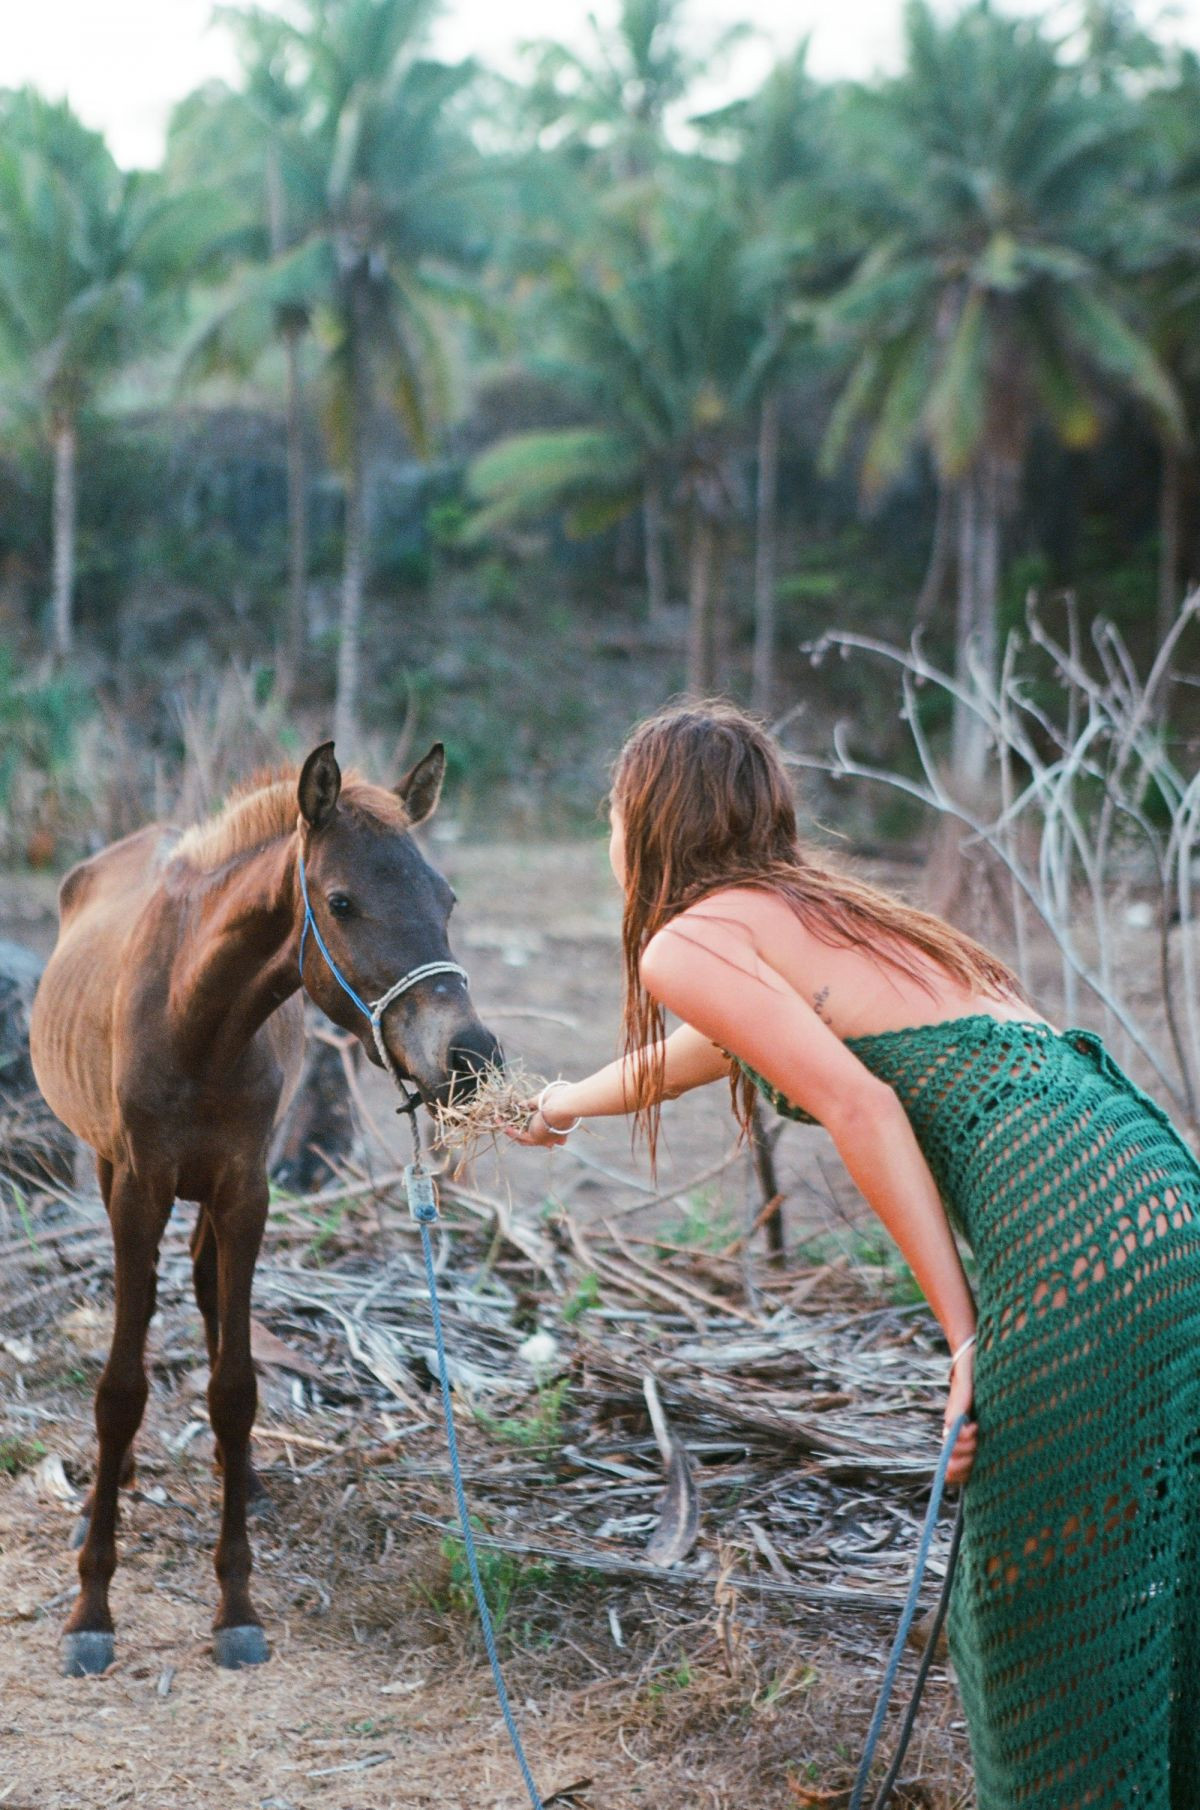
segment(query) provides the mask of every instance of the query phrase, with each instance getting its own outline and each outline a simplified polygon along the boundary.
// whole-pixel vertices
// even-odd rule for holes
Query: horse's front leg
[[[250,1346],[250,1309],[253,1272],[268,1212],[268,1189],[265,1173],[220,1190],[207,1205],[216,1244],[219,1336],[217,1356],[208,1387],[209,1414],[221,1461],[223,1492],[222,1517],[215,1561],[221,1596],[214,1624],[214,1657],[219,1665],[231,1668],[262,1663],[269,1657],[268,1645],[248,1590],[252,1561],[246,1526],[249,1468],[249,1442],[258,1400]]]
[[[94,1489],[88,1493],[70,1540],[72,1550],[81,1549],[87,1536],[94,1507]],[[98,1181],[106,1212],[111,1214],[111,1200],[114,1175],[113,1165],[99,1155],[96,1160]],[[122,1488],[132,1488],[136,1475],[134,1447],[132,1441],[127,1448],[121,1464],[119,1483]],[[152,1273],[147,1302],[146,1322],[147,1330],[156,1308],[156,1276]]]
[[[115,1321],[110,1354],[95,1395],[95,1416],[99,1445],[95,1484],[89,1502],[90,1512],[79,1558],[80,1593],[64,1630],[63,1671],[71,1677],[104,1671],[114,1658],[115,1640],[107,1593],[116,1567],[117,1490],[125,1472],[132,1443],[142,1418],[148,1393],[144,1364],[145,1337],[154,1302],[158,1245],[173,1202],[173,1184],[118,1168],[113,1175],[107,1201],[114,1242],[115,1276]]]

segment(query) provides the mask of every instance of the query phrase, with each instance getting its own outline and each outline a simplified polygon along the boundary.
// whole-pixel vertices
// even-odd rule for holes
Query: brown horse
[[[215,1563],[221,1596],[214,1624],[214,1657],[230,1668],[264,1661],[269,1649],[250,1596],[246,1503],[257,1485],[248,1458],[257,1394],[249,1347],[252,1275],[268,1210],[267,1155],[271,1134],[297,1083],[303,1048],[302,986],[333,1021],[358,1034],[371,1060],[410,1081],[428,1104],[499,1058],[498,1044],[473,1013],[464,975],[449,958],[446,928],[454,896],[408,833],[435,810],[446,763],[439,743],[392,793],[340,771],[328,742],[311,753],[301,770],[238,794],[212,823],[183,832],[155,824],[73,868],[60,888],[60,935],[36,996],[31,1023],[32,1058],[39,1085],[57,1116],[93,1148],[114,1241],[116,1306],[112,1347],[94,1402],[100,1452],[79,1561],[81,1589],[65,1629],[64,1669],[69,1676],[102,1671],[115,1655],[108,1591],[116,1563],[117,1486],[132,1477],[132,1444],[148,1397],[143,1346],[155,1305],[158,1246],[176,1197],[200,1203],[191,1247],[195,1293],[204,1321],[210,1365],[208,1403],[223,1479],[223,1507]]]

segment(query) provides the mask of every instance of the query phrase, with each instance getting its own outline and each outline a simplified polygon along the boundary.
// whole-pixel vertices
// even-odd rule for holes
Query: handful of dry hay
[[[527,1122],[533,1102],[544,1083],[532,1075],[518,1063],[505,1068],[489,1067],[472,1093],[450,1098],[436,1106],[434,1114],[437,1128],[437,1141],[444,1146],[470,1152],[482,1139],[495,1137],[510,1129],[521,1129]]]

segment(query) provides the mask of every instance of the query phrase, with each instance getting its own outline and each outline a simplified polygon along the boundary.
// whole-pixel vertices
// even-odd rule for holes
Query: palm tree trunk
[[[1159,502],[1159,552],[1157,634],[1159,646],[1164,641],[1175,620],[1179,605],[1179,579],[1181,553],[1183,460],[1176,445],[1164,441],[1161,450],[1162,463]]]
[[[58,658],[70,656],[73,640],[73,601],[77,512],[76,484],[77,434],[74,418],[68,414],[59,414],[53,425],[54,477],[53,496],[53,564],[52,631],[53,651]]]
[[[915,626],[922,627],[930,620],[942,598],[945,589],[953,552],[955,490],[951,484],[939,477],[935,521],[927,568],[916,603],[914,615]]]
[[[286,366],[287,413],[288,563],[288,597],[282,681],[283,696],[290,699],[301,664],[307,633],[308,539],[307,474],[305,461],[303,395],[300,367],[300,328],[289,327],[284,330]]]
[[[997,461],[988,457],[970,473],[960,486],[955,678],[962,691],[976,690],[974,671],[979,670],[991,681],[997,672],[1001,537],[1005,478]],[[970,798],[977,798],[983,789],[987,766],[988,736],[983,718],[955,699],[952,729],[952,764],[956,780]]]
[[[359,741],[360,637],[367,562],[367,441],[370,417],[370,388],[367,367],[367,334],[362,297],[356,284],[350,297],[353,321],[350,351],[350,444],[346,482],[343,571],[333,737],[346,756],[354,757]]]
[[[988,680],[994,679],[997,672],[1001,567],[1001,542],[1005,489],[1004,480],[998,462],[989,459],[983,470],[980,495],[979,570],[977,584],[977,617],[976,640],[979,664]]]
[[[984,603],[981,593],[982,564],[981,547],[984,534],[982,484],[978,470],[966,476],[959,489],[958,544],[958,581],[956,605],[955,679],[961,691],[971,690],[970,658],[977,650],[977,640]],[[957,786],[973,798],[981,788],[986,764],[986,741],[983,726],[977,715],[957,696],[953,705],[951,766]]]
[[[356,754],[359,739],[358,706],[360,683],[360,638],[366,563],[366,522],[364,462],[357,422],[355,428],[355,445],[346,481],[343,572],[342,582],[334,723],[334,738],[345,759]]]
[[[308,557],[307,514],[307,482],[304,457],[302,386],[300,368],[300,341],[303,329],[284,315],[280,328],[284,345],[286,374],[286,422],[288,517],[288,596],[279,688],[286,701],[292,695],[302,659],[306,632]],[[278,258],[286,248],[285,198],[278,144],[271,143],[266,150],[265,185],[271,256]]]
[[[648,620],[653,626],[662,622],[668,608],[668,586],[664,539],[664,523],[661,488],[657,479],[647,481],[643,495],[643,530],[648,608]]]
[[[690,553],[689,590],[689,614],[687,648],[686,690],[699,697],[711,691],[713,670],[713,577],[715,538],[711,517],[701,505],[695,505],[693,513]]]
[[[772,707],[776,629],[776,545],[780,412],[778,394],[770,391],[763,399],[760,412],[758,444],[758,469],[754,603],[755,626],[752,671],[752,705],[762,715],[769,715]]]

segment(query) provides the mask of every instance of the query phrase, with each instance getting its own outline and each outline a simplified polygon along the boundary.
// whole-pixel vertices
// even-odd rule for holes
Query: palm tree
[[[929,448],[940,483],[954,489],[958,531],[957,655],[961,677],[973,655],[994,669],[1004,527],[1012,515],[1032,428],[1044,421],[1068,447],[1091,446],[1101,433],[1105,397],[1117,390],[1144,402],[1172,438],[1182,427],[1176,392],[1147,340],[1131,323],[1130,303],[1112,276],[1121,182],[1140,128],[1137,112],[1114,87],[1093,92],[1034,23],[1003,18],[981,0],[943,26],[925,0],[909,0],[906,72],[874,93],[859,92],[848,114],[863,186],[863,226],[873,243],[828,314],[831,331],[854,356],[826,441],[829,460],[840,458],[859,422],[868,426],[862,454],[863,486],[875,492],[897,476],[919,445]],[[974,716],[956,712],[952,754],[957,775],[972,788],[983,783],[987,746]]]
[[[752,705],[763,714],[770,712],[774,687],[776,555],[779,457],[784,386],[803,370],[795,355],[811,345],[811,305],[849,275],[832,91],[819,86],[808,73],[806,42],[776,63],[758,92],[696,122],[708,133],[736,146],[732,199],[747,242],[747,271],[768,328],[781,349],[773,381],[762,385],[757,427]]]
[[[72,652],[77,509],[76,470],[80,421],[105,384],[160,328],[200,247],[212,232],[212,206],[198,195],[168,196],[152,176],[119,171],[101,136],[84,127],[66,103],[51,103],[27,89],[5,96],[0,113],[0,370],[14,406],[32,409],[42,424],[53,452],[53,540],[52,647],[60,659]]]
[[[588,40],[579,51],[557,42],[530,45],[535,77],[522,100],[522,109],[538,136],[552,130],[561,149],[579,148],[595,158],[605,181],[633,182],[653,175],[665,158],[664,124],[668,112],[682,104],[698,76],[711,68],[746,31],[742,25],[723,31],[708,45],[699,44],[685,22],[685,0],[622,0],[612,26],[601,25],[595,14],[588,14]]]
[[[470,299],[461,274],[479,256],[474,208],[483,169],[454,105],[473,74],[471,65],[447,66],[423,54],[438,0],[304,0],[298,14],[281,21],[255,8],[243,10],[250,45],[270,44],[277,111],[293,110],[304,131],[288,132],[278,165],[291,208],[278,236],[287,242],[265,268],[248,273],[242,308],[229,310],[223,330],[236,333],[251,319],[299,333],[310,321],[322,355],[321,382],[327,434],[344,477],[345,527],[334,731],[343,746],[357,741],[362,606],[369,565],[369,495],[376,411],[384,403],[397,413],[418,453],[427,452],[434,427],[448,412],[451,373],[444,309]]]
[[[221,249],[234,264],[215,309],[185,347],[183,369],[188,380],[222,371],[244,376],[259,368],[265,353],[276,346],[283,352],[286,432],[288,555],[287,608],[278,665],[277,688],[287,698],[301,666],[306,628],[309,556],[303,348],[312,326],[312,310],[306,298],[296,294],[291,271],[280,277],[286,253],[320,217],[320,183],[307,136],[303,91],[292,75],[286,31],[277,15],[227,14],[241,41],[244,86],[235,91],[214,83],[192,94],[176,111],[168,144],[167,179],[190,185],[200,171],[218,177],[231,205]]]
[[[532,230],[551,234],[556,248],[578,237],[579,209],[597,201],[604,209],[623,208],[627,226],[649,253],[656,220],[658,184],[686,162],[670,145],[665,130],[669,112],[683,112],[693,83],[723,57],[747,30],[737,25],[701,43],[685,19],[685,0],[621,0],[611,25],[589,14],[587,39],[582,49],[545,41],[527,46],[534,61],[532,81],[519,97],[518,140],[529,139],[542,176],[531,218]],[[645,473],[638,500],[644,552],[649,622],[662,623],[668,607],[668,506],[660,473],[652,465]],[[622,529],[634,523],[632,512],[621,516]],[[555,147],[549,154],[543,148],[548,136]]]
[[[1185,52],[1172,80],[1149,98],[1148,107],[1159,162],[1143,208],[1131,212],[1131,223],[1142,227],[1138,242],[1126,247],[1126,262],[1139,273],[1153,344],[1161,363],[1171,374],[1189,412],[1189,434],[1186,442],[1172,432],[1160,433],[1161,459],[1158,612],[1160,642],[1176,618],[1182,590],[1184,502],[1189,468],[1194,474],[1196,437],[1200,429],[1200,57]]]
[[[708,690],[714,681],[719,582],[723,554],[738,507],[737,461],[747,428],[783,354],[787,331],[764,320],[737,215],[723,192],[667,197],[652,235],[644,231],[644,218],[598,222],[588,246],[558,263],[545,307],[546,334],[558,340],[555,354],[538,359],[535,368],[560,386],[580,414],[578,426],[509,436],[477,459],[468,475],[482,506],[471,529],[475,539],[508,522],[561,509],[572,531],[585,534],[613,524],[656,497],[686,544],[689,608],[687,683],[695,691]]]

